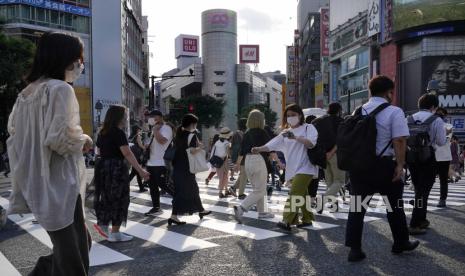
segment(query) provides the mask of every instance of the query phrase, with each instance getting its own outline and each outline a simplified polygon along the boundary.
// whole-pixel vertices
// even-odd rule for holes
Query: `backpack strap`
[[[425,125],[429,125],[433,123],[438,117],[438,116],[434,114],[432,115],[425,120],[422,124]]]
[[[380,112],[389,106],[391,105],[388,103],[384,103],[380,105],[369,114],[369,116],[375,116]]]
[[[410,116],[407,116],[407,123],[410,124],[416,124],[415,120],[412,115],[408,115]]]

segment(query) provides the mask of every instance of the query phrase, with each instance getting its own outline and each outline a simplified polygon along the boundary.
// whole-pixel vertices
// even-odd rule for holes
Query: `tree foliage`
[[[250,111],[254,109],[257,109],[264,113],[265,117],[266,124],[272,128],[274,128],[277,120],[277,113],[270,109],[267,105],[263,104],[257,104],[255,105],[251,105],[243,107],[240,114],[241,114],[241,118],[247,118]]]
[[[0,100],[1,104],[0,109],[0,127],[4,129],[8,115],[15,101],[18,94],[26,85],[24,77],[31,65],[35,51],[35,46],[31,41],[24,39],[7,36],[1,28],[2,23],[0,21]]]
[[[202,96],[192,96],[184,98],[178,99],[171,99],[171,105],[169,119],[173,123],[180,124],[183,116],[188,113],[192,113],[199,117],[199,125],[207,127],[213,126],[217,127],[221,124],[224,115],[223,111],[225,104],[223,100],[214,98],[214,97],[207,95]],[[190,107],[194,109],[191,112],[189,109]]]

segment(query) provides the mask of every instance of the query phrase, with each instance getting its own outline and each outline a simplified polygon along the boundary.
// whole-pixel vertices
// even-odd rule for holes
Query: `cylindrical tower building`
[[[236,79],[237,49],[237,15],[234,11],[222,9],[205,10],[202,14],[202,54],[204,75],[202,90],[202,94],[224,99],[227,102],[224,110],[224,116],[223,125],[236,130],[238,109],[238,91]]]

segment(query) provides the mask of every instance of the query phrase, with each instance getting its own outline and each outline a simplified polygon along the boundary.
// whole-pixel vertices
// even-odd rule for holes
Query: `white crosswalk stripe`
[[[114,250],[93,241],[90,253],[90,265],[93,266],[132,260],[133,259]],[[38,224],[33,224],[32,222],[34,218],[32,214],[26,214],[22,216],[16,215],[11,215],[7,218],[12,221],[43,244],[50,248],[54,247],[53,246],[49,236],[46,231]],[[0,196],[0,205],[4,208],[8,208],[8,200]]]
[[[21,275],[18,270],[17,270],[3,254],[4,253],[0,252],[0,271],[1,275],[6,276],[19,276]]]
[[[129,208],[130,212],[126,227],[122,227],[122,231],[137,238],[177,252],[184,252],[200,250],[222,246],[224,239],[238,237],[256,240],[264,240],[288,235],[277,228],[272,224],[282,221],[282,212],[288,196],[289,188],[284,188],[280,191],[273,191],[273,195],[268,198],[268,207],[276,217],[265,219],[259,219],[257,211],[249,211],[244,214],[244,224],[237,224],[233,218],[234,212],[233,206],[239,204],[243,201],[233,197],[219,199],[215,181],[211,181],[209,186],[199,183],[200,195],[205,209],[214,213],[201,220],[198,216],[180,216],[181,220],[186,221],[189,225],[201,229],[207,229],[216,233],[207,236],[193,233],[188,235],[177,232],[178,227],[154,226],[145,220],[141,221],[140,217],[151,209],[151,196],[147,193],[136,193],[136,186],[131,186],[131,202]],[[111,244],[104,244],[93,242],[90,258],[92,266],[102,265],[132,260],[130,252],[121,253],[114,249],[110,248]],[[343,205],[341,198],[339,207],[343,210],[336,213],[325,211],[321,214],[314,213],[317,219],[312,226],[306,227],[307,230],[320,231],[327,230],[343,226],[348,218],[348,200]],[[9,220],[16,224],[29,234],[48,247],[52,247],[49,236],[40,225],[31,223],[33,217],[30,213],[23,216],[9,215]],[[381,196],[374,195],[364,221],[369,222],[385,218],[386,207]],[[465,205],[465,183],[454,183],[449,186],[449,196],[447,202],[448,206],[460,206]],[[20,275],[16,269],[4,255],[0,253],[1,275]],[[437,211],[443,209],[436,207],[440,193],[439,185],[436,183],[433,187],[428,205],[428,211]],[[171,213],[172,198],[161,196],[160,201],[164,211],[158,218],[164,220],[170,219]],[[414,192],[406,188],[404,192],[405,212],[410,215],[412,206],[407,202],[414,198]],[[0,204],[5,208],[9,205],[6,198],[0,197]],[[322,182],[317,192],[321,194],[325,192],[326,186]],[[247,185],[246,194],[252,192],[251,188]],[[257,226],[258,221],[266,221],[261,224]],[[96,222],[88,215],[89,221]]]

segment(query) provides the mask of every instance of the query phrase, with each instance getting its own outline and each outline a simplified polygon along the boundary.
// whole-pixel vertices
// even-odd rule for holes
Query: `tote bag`
[[[194,174],[201,172],[207,171],[210,170],[205,157],[206,153],[203,149],[194,154],[191,153],[190,148],[189,148],[187,149],[186,150],[187,154],[189,163],[189,168],[191,173]],[[188,141],[188,145],[189,145],[194,136],[194,134],[189,134]]]

